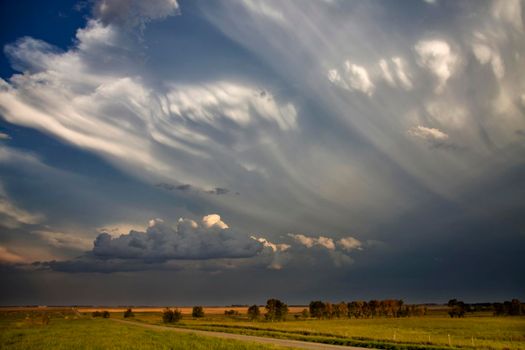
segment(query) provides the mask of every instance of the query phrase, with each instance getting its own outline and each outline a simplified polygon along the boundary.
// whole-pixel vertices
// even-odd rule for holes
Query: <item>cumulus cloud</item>
[[[436,92],[442,92],[447,82],[454,72],[459,61],[457,54],[453,52],[449,44],[443,40],[420,40],[415,46],[415,50],[418,55],[418,64],[427,69],[437,78],[438,82],[436,88]]]
[[[203,217],[201,224],[189,219],[180,219],[174,229],[160,220],[153,220],[145,232],[131,231],[127,234],[114,238],[106,233],[100,234],[95,240],[92,252],[93,255],[100,258],[137,259],[164,261],[172,259],[198,259],[243,258],[255,256],[261,250],[262,246],[259,242],[230,229],[216,213]]]
[[[95,17],[99,19],[106,25],[113,24],[132,27],[143,26],[150,21],[164,18],[175,14],[179,7],[176,0],[150,0],[146,2],[138,0],[99,0],[95,3],[94,10]]]

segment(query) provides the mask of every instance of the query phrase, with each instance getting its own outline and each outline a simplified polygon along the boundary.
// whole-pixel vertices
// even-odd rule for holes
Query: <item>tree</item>
[[[163,313],[162,319],[164,323],[174,323],[180,321],[182,318],[182,313],[177,309],[171,310],[170,308],[166,308]]]
[[[343,317],[347,317],[348,311],[348,307],[346,303],[345,302],[341,302],[337,304],[334,304],[333,307],[333,313],[335,317],[339,318]]]
[[[124,313],[124,318],[127,318],[134,317],[134,314],[131,308],[128,308]]]
[[[200,318],[204,317],[204,311],[202,306],[194,306],[192,310],[192,317],[196,318]]]
[[[288,308],[286,304],[281,301],[277,299],[269,299],[265,307],[266,311],[265,318],[270,321],[278,321],[285,320],[286,316],[288,312]]]
[[[448,303],[447,305],[448,305],[450,309],[448,313],[451,318],[458,317],[458,318],[463,317],[466,311],[466,306],[464,302],[463,301],[459,301],[455,299],[451,299]]]
[[[260,310],[258,306],[257,305],[253,305],[249,307],[247,311],[248,317],[251,320],[257,320],[260,316]]]
[[[110,316],[110,315],[109,311],[103,311],[102,313],[102,317],[105,318],[109,318]]]
[[[321,301],[311,301],[309,305],[309,312],[311,316],[312,317],[320,319],[324,317],[325,313],[326,305]]]

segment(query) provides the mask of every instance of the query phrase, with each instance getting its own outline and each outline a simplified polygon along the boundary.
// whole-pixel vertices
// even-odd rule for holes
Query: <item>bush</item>
[[[162,319],[164,323],[175,323],[181,320],[182,318],[182,313],[177,309],[172,310],[168,308],[167,307],[163,313]]]
[[[204,311],[202,306],[194,306],[192,310],[192,317],[196,318],[200,318],[204,317]]]
[[[109,311],[103,311],[102,313],[102,317],[105,318],[110,318],[110,314]]]
[[[225,310],[224,313],[226,316],[235,316],[239,315],[239,312],[235,310]]]
[[[134,314],[131,308],[128,308],[124,313],[124,318],[127,318],[134,317]]]

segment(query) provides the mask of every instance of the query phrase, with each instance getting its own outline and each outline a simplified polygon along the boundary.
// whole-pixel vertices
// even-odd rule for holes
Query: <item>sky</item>
[[[293,305],[316,299],[339,301],[397,298],[410,302],[445,302],[452,298],[475,302],[525,298],[525,9],[525,1],[370,0],[262,1],[107,0],[38,2],[24,0],[0,3],[0,284],[0,305],[220,305],[262,303],[273,296]]]

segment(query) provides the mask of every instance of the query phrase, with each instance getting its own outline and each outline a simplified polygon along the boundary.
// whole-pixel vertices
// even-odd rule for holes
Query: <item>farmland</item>
[[[210,349],[258,350],[277,350],[286,348],[268,345],[260,345],[247,342],[206,337],[189,334],[181,334],[168,331],[160,331],[122,324],[104,319],[95,319],[81,315],[71,310],[55,310],[47,311],[26,309],[14,311],[0,311],[0,349],[19,350],[39,350],[84,349],[94,350],[101,349],[122,350],[126,349],[137,350],[164,349],[176,350],[195,349],[199,350]],[[48,317],[48,323],[43,322]]]
[[[525,317],[494,317],[487,313],[473,314],[463,318],[452,319],[441,309],[431,310],[427,316],[402,318],[336,319],[328,320],[300,319],[292,311],[285,322],[248,321],[245,312],[231,318],[205,308],[206,316],[197,320],[186,313],[182,321],[175,325],[179,327],[264,336],[359,346],[385,348],[426,346],[440,348],[453,347],[497,349],[525,349]],[[161,325],[161,314],[157,312],[136,313],[135,321]],[[297,313],[304,308],[297,308],[293,310]]]
[[[182,321],[168,326],[221,332],[345,345],[391,349],[448,349],[452,348],[505,350],[510,349],[525,349],[525,317],[495,317],[488,313],[472,313],[463,318],[451,318],[447,316],[444,308],[431,309],[426,316],[401,318],[382,317],[362,319],[340,319],[320,320],[300,317],[303,307],[291,307],[285,322],[250,321],[246,314],[246,307],[204,307],[205,317],[193,319],[190,307],[180,308],[183,315]],[[113,322],[111,319],[123,319],[124,308],[103,308],[53,309],[11,308],[0,311],[0,349],[204,349],[278,349],[282,348],[230,340],[151,329]],[[139,324],[164,325],[162,321],[162,308],[134,308],[134,317],[126,319]],[[110,311],[110,319],[92,318],[93,311]],[[223,315],[228,309],[238,312],[231,316]],[[47,326],[43,314],[50,319]]]

